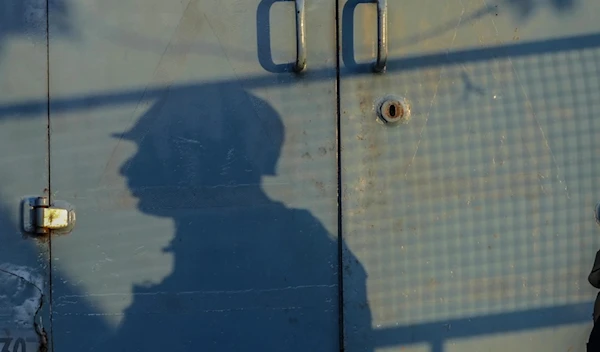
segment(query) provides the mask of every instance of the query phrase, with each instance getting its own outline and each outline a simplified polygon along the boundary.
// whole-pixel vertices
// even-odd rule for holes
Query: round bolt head
[[[390,96],[386,96],[378,105],[377,113],[380,119],[384,122],[390,124],[401,122],[406,124],[409,120],[410,116],[410,107],[406,100],[400,97]]]

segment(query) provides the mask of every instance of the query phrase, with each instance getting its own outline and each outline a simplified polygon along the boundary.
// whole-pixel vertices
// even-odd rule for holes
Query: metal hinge
[[[32,234],[49,234],[52,229],[52,233],[65,234],[71,232],[75,224],[76,218],[74,208],[68,203],[61,201],[57,201],[50,204],[47,197],[31,197],[23,199],[22,208],[23,231]]]

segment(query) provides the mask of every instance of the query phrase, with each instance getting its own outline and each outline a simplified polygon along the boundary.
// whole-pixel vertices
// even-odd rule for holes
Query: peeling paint
[[[46,333],[42,325],[42,321],[38,314],[43,305],[44,297],[43,289],[44,285],[43,277],[37,273],[35,268],[4,263],[0,265],[0,321],[1,335],[5,344],[13,344],[24,343],[28,350],[47,351],[47,342]],[[11,346],[1,346],[6,349]]]

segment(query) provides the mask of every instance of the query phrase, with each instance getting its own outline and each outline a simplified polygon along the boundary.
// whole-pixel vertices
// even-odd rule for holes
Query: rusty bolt
[[[383,98],[380,103],[377,110],[378,115],[385,123],[389,123],[408,122],[410,115],[410,107],[408,103],[403,99],[399,97],[390,96]]]

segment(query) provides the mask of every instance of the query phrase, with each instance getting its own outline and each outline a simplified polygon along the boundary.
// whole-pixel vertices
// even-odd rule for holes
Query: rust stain
[[[371,109],[372,101],[367,98],[368,97],[363,96],[361,98],[360,96],[359,105],[360,109],[364,116],[368,111],[369,110]],[[361,90],[360,87],[359,90]]]
[[[391,122],[405,118],[405,109],[403,105],[398,101],[390,100],[383,103],[380,108],[380,112],[382,117],[387,121]]]
[[[403,220],[401,219],[395,221],[393,226],[394,230],[398,232],[402,232],[403,230]]]
[[[315,183],[316,188],[320,191],[321,194],[325,196],[326,194],[326,192],[324,184],[322,181],[314,181]]]

